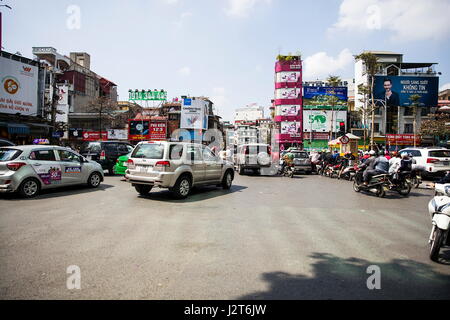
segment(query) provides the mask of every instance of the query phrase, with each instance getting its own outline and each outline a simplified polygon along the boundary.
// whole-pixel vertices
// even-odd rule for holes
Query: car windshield
[[[136,158],[155,159],[162,159],[164,154],[164,145],[158,144],[142,144],[138,146],[137,146],[135,150],[133,152],[131,158]]]
[[[84,144],[83,145],[81,149],[82,152],[87,152],[85,151],[94,152],[100,152],[101,150],[101,143],[99,142],[88,142]]]
[[[1,148],[0,151],[0,161],[10,161],[16,159],[22,152],[21,150],[4,148]]]
[[[440,150],[436,151],[430,151],[429,154],[430,157],[450,157],[450,150]]]

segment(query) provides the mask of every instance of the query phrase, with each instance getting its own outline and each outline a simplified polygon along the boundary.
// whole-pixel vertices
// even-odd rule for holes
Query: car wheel
[[[98,188],[101,182],[101,175],[97,172],[95,172],[91,174],[88,179],[88,186],[92,188]]]
[[[227,190],[231,188],[233,179],[233,175],[232,175],[231,171],[227,171],[223,179],[222,184],[223,189],[225,189]]]
[[[144,196],[148,194],[152,189],[152,186],[146,185],[137,185],[136,184],[135,189],[140,195]]]
[[[189,194],[191,190],[192,186],[191,180],[188,176],[184,175],[186,176],[181,176],[176,183],[172,190],[174,195],[176,199],[186,199]]]
[[[32,198],[38,195],[40,191],[41,187],[39,182],[38,180],[33,178],[29,178],[22,182],[18,189],[18,190],[22,197],[28,198]]]
[[[111,168],[108,168],[108,174],[112,176],[115,175],[113,167],[109,167]]]

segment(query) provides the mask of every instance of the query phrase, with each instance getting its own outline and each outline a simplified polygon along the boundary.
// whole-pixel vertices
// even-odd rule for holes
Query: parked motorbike
[[[338,178],[339,179],[344,179],[350,181],[352,181],[353,180],[355,175],[358,168],[358,166],[356,163],[355,165],[346,167]]]
[[[430,259],[434,261],[438,261],[439,252],[441,247],[444,245],[450,245],[449,231],[450,229],[450,184],[444,185],[436,185],[436,189],[442,189],[446,195],[436,196],[430,201],[428,205],[428,209],[432,223],[432,228],[429,240],[430,248]]]

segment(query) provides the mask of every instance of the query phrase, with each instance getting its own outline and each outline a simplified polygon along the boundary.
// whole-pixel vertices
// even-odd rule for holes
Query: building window
[[[405,107],[404,112],[404,116],[412,116],[413,114],[413,108],[411,107]]]
[[[404,133],[406,134],[410,134],[414,133],[413,130],[413,124],[405,124],[404,127]]]
[[[422,108],[421,109],[421,116],[429,116],[427,115],[431,113],[431,108],[429,107],[424,107]]]
[[[374,126],[374,132],[379,132],[380,130],[380,124],[379,123],[375,123]]]

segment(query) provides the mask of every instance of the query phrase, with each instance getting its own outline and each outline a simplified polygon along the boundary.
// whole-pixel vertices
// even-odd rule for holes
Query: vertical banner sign
[[[150,141],[162,141],[166,140],[166,123],[164,122],[150,122]]]
[[[193,99],[183,99],[183,102],[181,110],[181,120],[180,129],[189,129],[206,130],[208,125],[208,102],[203,100]]]
[[[37,116],[38,92],[38,67],[2,57],[0,57],[0,113],[14,114],[19,113],[22,115]]]

